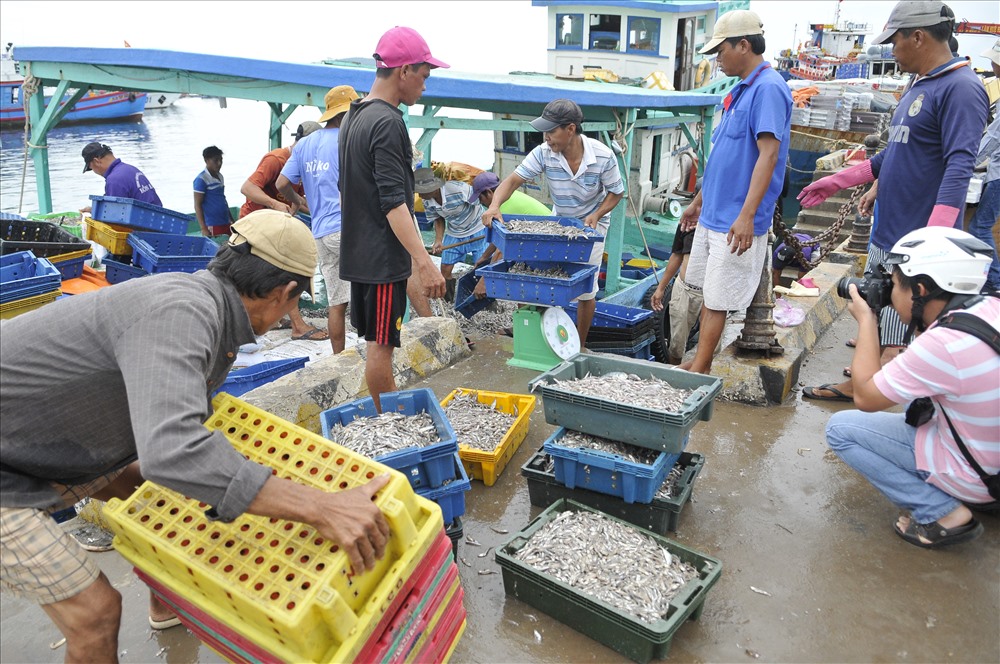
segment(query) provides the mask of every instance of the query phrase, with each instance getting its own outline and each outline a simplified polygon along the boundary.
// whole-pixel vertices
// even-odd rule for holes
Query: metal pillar
[[[283,108],[281,103],[267,102],[271,112],[270,116],[269,139],[270,150],[281,148],[281,134],[284,123],[299,106],[296,104],[289,104]]]
[[[734,345],[741,350],[763,351],[768,355],[781,354],[785,351],[776,340],[773,317],[774,301],[770,265],[772,250],[770,240],[762,268],[762,272],[758,287],[752,302],[747,309],[743,328],[739,337],[734,341]]]

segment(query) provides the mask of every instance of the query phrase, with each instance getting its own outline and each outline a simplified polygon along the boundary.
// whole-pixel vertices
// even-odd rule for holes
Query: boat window
[[[660,19],[644,17],[628,17],[628,46],[627,51],[642,51],[658,53],[659,51]]]
[[[556,49],[581,49],[583,41],[583,14],[556,14]]]
[[[591,14],[590,19],[590,34],[589,49],[594,50],[621,51],[621,15],[609,15]]]
[[[702,15],[697,18],[697,25],[696,27],[697,31],[705,32],[706,22],[706,16]]]
[[[20,104],[19,95],[21,88],[18,84],[10,88],[11,92],[11,100],[10,100],[12,104]]]
[[[531,152],[536,147],[544,143],[544,138],[542,132],[524,132],[524,151],[526,154]]]
[[[502,149],[508,151],[521,152],[520,141],[521,132],[513,131],[502,131]]]

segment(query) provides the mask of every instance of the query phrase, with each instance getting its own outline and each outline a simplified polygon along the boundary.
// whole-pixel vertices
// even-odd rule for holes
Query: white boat
[[[181,93],[176,93],[154,92],[152,93],[147,93],[147,102],[145,108],[147,110],[163,109],[172,106],[177,100],[181,98]]]

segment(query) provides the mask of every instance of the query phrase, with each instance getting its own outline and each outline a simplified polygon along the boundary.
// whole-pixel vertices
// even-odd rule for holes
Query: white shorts
[[[340,280],[339,273],[341,250],[341,234],[339,231],[316,239],[320,268],[324,281],[327,293],[328,305],[332,307],[336,305],[345,304],[350,301],[350,283]]]
[[[695,233],[685,279],[691,285],[702,288],[704,304],[708,309],[715,311],[737,311],[745,309],[751,302],[758,287],[768,246],[766,233],[755,237],[750,249],[741,256],[731,252],[727,240],[727,234],[709,230],[698,224]]]

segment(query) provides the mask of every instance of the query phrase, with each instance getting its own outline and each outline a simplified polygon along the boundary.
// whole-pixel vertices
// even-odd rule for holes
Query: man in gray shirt
[[[318,256],[309,228],[286,213],[261,209],[232,225],[232,237],[204,272],[156,274],[58,302],[2,323],[0,340],[0,581],[5,589],[38,602],[67,639],[66,661],[116,661],[122,598],[91,558],[48,515],[89,495],[101,499],[126,498],[144,478],[210,505],[209,516],[229,522],[245,512],[309,524],[345,549],[355,570],[369,569],[383,556],[389,528],[372,496],[388,482],[388,474],[352,490],[330,493],[273,476],[270,469],[244,458],[219,431],[211,431],[202,424],[211,415],[210,395],[224,380],[242,344],[254,341],[296,306],[301,292],[310,287]],[[150,624],[160,629],[176,623],[169,610],[151,595]]]

